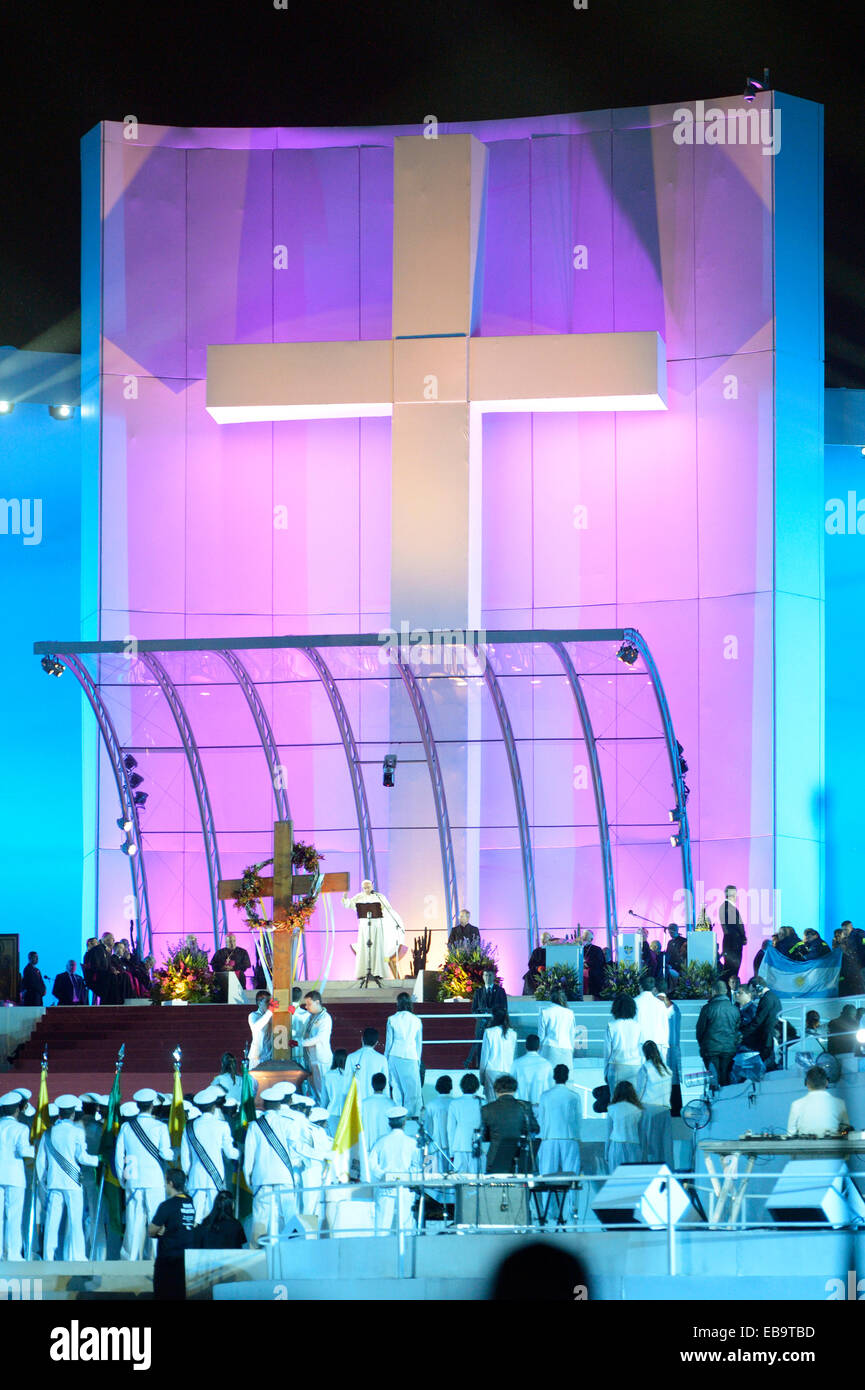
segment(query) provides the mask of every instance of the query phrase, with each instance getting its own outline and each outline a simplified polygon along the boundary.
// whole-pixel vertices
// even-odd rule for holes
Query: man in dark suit
[[[741,916],[736,905],[737,888],[733,885],[728,885],[725,890],[725,898],[719,910],[719,922],[723,935],[722,946],[724,961],[721,979],[729,979],[738,977],[742,956],[747,939]]]
[[[481,1109],[482,1139],[490,1145],[487,1157],[486,1173],[511,1174],[515,1172],[534,1171],[534,1159],[531,1138],[540,1131],[531,1103],[518,1100],[515,1094],[518,1084],[516,1078],[507,1074],[498,1077],[494,1084],[496,1099]]]
[[[742,1045],[745,1050],[758,1052],[769,1070],[773,1064],[776,1029],[782,1010],[781,1000],[771,989],[763,987],[761,982],[755,981],[750,986],[742,987],[737,991],[737,1002],[741,1008],[750,1001],[756,1001],[756,1008],[751,1018],[742,1024]]]
[[[69,960],[65,971],[56,977],[53,987],[52,992],[59,1005],[63,1006],[82,1005],[87,1003],[87,986],[83,976],[77,973],[77,963],[73,960]]]
[[[21,1005],[29,1007],[42,1007],[46,986],[42,975],[38,967],[38,953],[32,950],[28,956],[28,963],[22,974]]]
[[[475,1038],[480,1041],[491,1021],[491,1015],[498,1010],[507,1011],[507,995],[503,987],[495,982],[495,975],[489,971],[483,971],[483,986],[475,989],[471,997],[471,1007],[473,1015],[478,1015],[475,1027]],[[480,1059],[480,1042],[476,1041],[470,1052],[465,1066],[469,1069],[476,1067]]]
[[[606,982],[606,958],[602,948],[594,944],[592,931],[587,930],[583,934],[582,939],[584,955],[584,968],[586,979],[586,993],[592,995],[595,999],[599,998]]]

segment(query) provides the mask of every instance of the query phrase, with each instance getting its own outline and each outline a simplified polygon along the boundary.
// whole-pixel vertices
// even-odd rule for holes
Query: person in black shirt
[[[480,933],[478,927],[470,922],[470,913],[469,909],[463,909],[459,914],[458,922],[453,928],[449,936],[447,945],[449,949],[462,949],[472,950],[480,948]]]
[[[22,981],[21,1002],[22,1006],[41,1007],[43,1003],[46,987],[42,974],[38,967],[38,953],[32,950],[28,956],[28,963],[22,974]]]
[[[194,1244],[196,1248],[217,1249],[239,1249],[244,1247],[246,1243],[243,1227],[234,1214],[234,1199],[229,1191],[217,1191],[211,1211],[194,1231]]]
[[[741,916],[736,905],[737,888],[733,885],[728,885],[725,889],[725,898],[719,910],[719,922],[723,935],[722,947],[724,959],[724,965],[721,974],[722,979],[738,977],[743,953],[747,939]]]
[[[158,1238],[156,1257],[154,1265],[154,1298],[158,1300],[183,1300],[185,1296],[184,1250],[192,1246],[195,1221],[194,1205],[185,1190],[186,1178],[180,1168],[168,1168],[165,1179],[167,1197],[157,1208],[147,1234],[152,1238]]]

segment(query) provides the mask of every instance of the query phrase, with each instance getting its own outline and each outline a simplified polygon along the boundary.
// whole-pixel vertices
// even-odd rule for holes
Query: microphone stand
[[[371,967],[372,937],[372,923],[374,919],[371,913],[367,912],[366,916],[367,930],[367,940],[366,944],[367,950],[366,972],[364,977],[360,983],[360,988],[368,988],[371,981],[375,982],[379,988],[383,988],[381,978],[373,973]]]
[[[634,912],[632,909],[629,909],[629,915],[638,919],[665,930],[667,924],[655,921],[655,920]]]
[[[478,1160],[478,1169],[475,1175],[475,1226],[477,1231],[480,1225],[479,1217],[480,1172],[479,1163],[482,1152],[482,1129],[479,1127],[473,1131],[472,1146],[471,1154],[473,1159]]]

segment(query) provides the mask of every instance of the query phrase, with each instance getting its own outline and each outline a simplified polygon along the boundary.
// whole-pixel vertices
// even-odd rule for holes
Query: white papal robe
[[[343,897],[343,906],[351,910],[368,903],[380,903],[383,917],[370,919],[358,918],[358,934],[355,946],[356,958],[356,979],[365,978],[368,969],[372,976],[382,978],[386,975],[386,962],[396,956],[404,945],[405,931],[403,922],[384,895],[374,891],[370,893],[361,892],[350,898]]]

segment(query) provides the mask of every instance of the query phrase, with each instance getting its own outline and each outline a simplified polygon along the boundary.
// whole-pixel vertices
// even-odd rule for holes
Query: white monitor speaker
[[[817,1226],[844,1226],[865,1222],[865,1203],[850,1178],[846,1163],[841,1159],[815,1158],[791,1161],[786,1164],[766,1202],[766,1211],[777,1223],[805,1223]]]
[[[592,1203],[592,1211],[604,1226],[636,1224],[656,1229],[666,1228],[668,1219],[675,1225],[699,1221],[703,1219],[683,1186],[665,1164],[624,1164],[617,1167],[599,1190]]]

